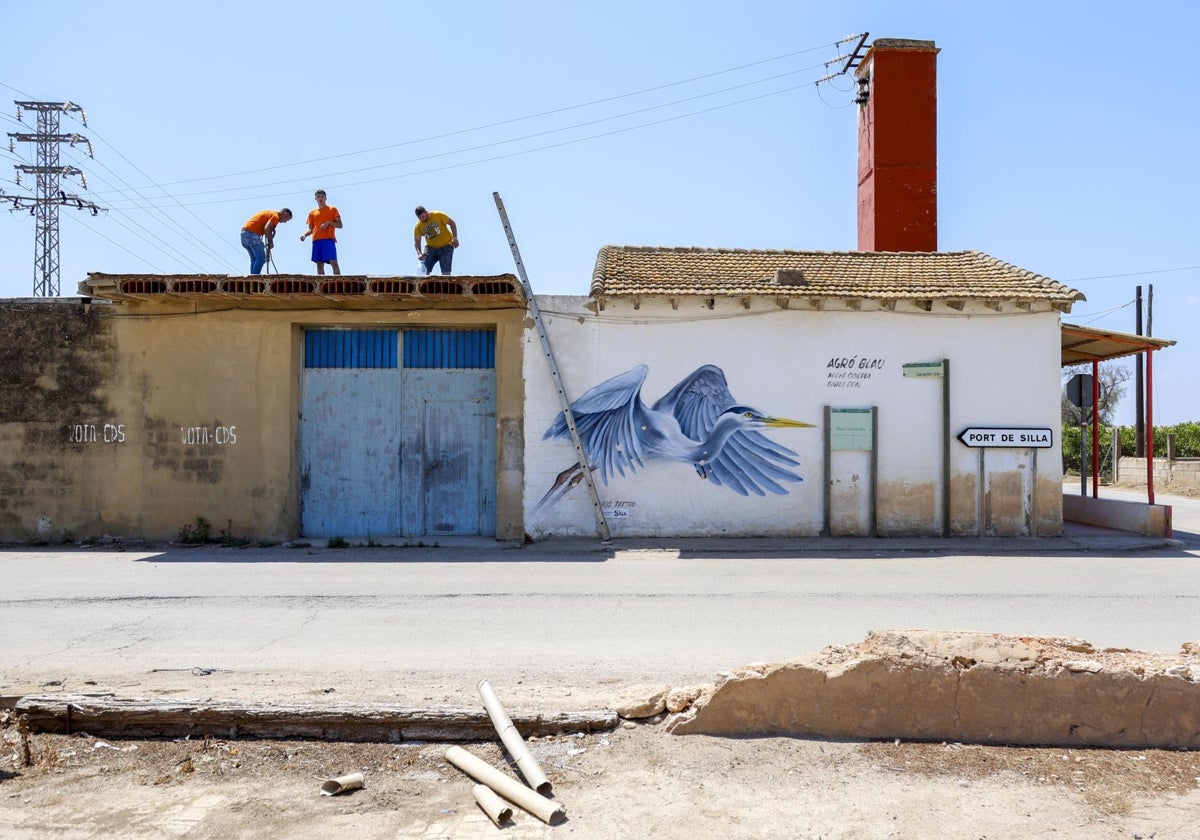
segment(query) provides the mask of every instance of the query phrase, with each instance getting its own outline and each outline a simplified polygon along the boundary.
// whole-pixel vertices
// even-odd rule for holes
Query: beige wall
[[[435,309],[415,307],[417,301],[355,300],[351,311],[335,301],[196,299],[179,298],[84,306],[80,301],[9,301],[0,306],[0,541],[42,541],[115,537],[172,538],[199,517],[236,537],[287,539],[298,535],[297,431],[302,329],[315,326],[400,327],[495,326],[497,366],[497,538],[522,537],[523,403],[521,368],[523,309],[512,303],[473,310],[469,303]]]

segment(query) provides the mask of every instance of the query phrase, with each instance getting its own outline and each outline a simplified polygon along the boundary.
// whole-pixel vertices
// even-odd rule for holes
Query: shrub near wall
[[[1200,422],[1188,422],[1170,426],[1154,426],[1154,458],[1167,459],[1168,436],[1174,434],[1176,459],[1200,458]],[[1083,430],[1076,425],[1064,425],[1061,430],[1064,471],[1078,474],[1081,468],[1080,437]],[[1100,431],[1101,477],[1111,479],[1111,460],[1113,427],[1101,426]],[[1119,426],[1120,448],[1122,458],[1133,457],[1136,451],[1136,429],[1131,426]],[[1090,428],[1087,428],[1088,442],[1090,450]]]

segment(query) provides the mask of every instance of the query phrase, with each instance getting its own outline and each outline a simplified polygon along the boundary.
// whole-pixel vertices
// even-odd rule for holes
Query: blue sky
[[[243,273],[249,262],[236,237],[244,220],[259,208],[289,206],[300,217],[282,228],[275,261],[280,272],[312,272],[308,244],[298,241],[314,188],[324,187],[344,218],[338,253],[344,273],[411,274],[417,270],[411,235],[416,203],[447,211],[460,225],[456,274],[499,274],[515,270],[491,193],[503,197],[535,293],[586,295],[597,249],[604,244],[850,250],[856,248],[856,116],[849,77],[814,85],[849,34],[932,40],[939,46],[939,248],[976,249],[1071,285],[1088,295],[1067,321],[1132,333],[1134,287],[1154,285],[1152,333],[1179,342],[1156,356],[1155,421],[1161,425],[1200,419],[1195,323],[1200,312],[1196,151],[1200,143],[1190,43],[1200,32],[1200,6],[1193,3],[903,2],[876,0],[844,4],[768,0],[744,7],[708,2],[470,2],[425,8],[391,2],[150,4],[65,2],[15,4],[5,11],[0,121],[6,132],[31,131],[32,116],[17,124],[12,99],[69,100],[85,107],[88,127],[64,116],[61,129],[91,137],[96,159],[64,147],[61,161],[85,170],[89,190],[68,178],[63,188],[111,209],[98,217],[65,208],[61,214],[61,288],[68,295],[88,272]],[[34,288],[34,223],[27,213],[0,214],[0,297],[27,297]],[[0,179],[7,194],[29,194],[31,178],[12,184],[12,164],[33,163],[31,144],[0,152]],[[1117,421],[1132,424],[1133,398],[1125,397]]]

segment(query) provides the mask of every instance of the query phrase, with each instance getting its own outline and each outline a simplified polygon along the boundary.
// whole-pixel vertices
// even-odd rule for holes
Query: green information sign
[[[905,377],[930,378],[942,377],[944,374],[943,362],[918,363],[907,363],[902,365],[902,375]]]
[[[830,418],[830,431],[831,449],[840,450],[871,451],[872,447],[873,432],[872,409],[831,409]]]

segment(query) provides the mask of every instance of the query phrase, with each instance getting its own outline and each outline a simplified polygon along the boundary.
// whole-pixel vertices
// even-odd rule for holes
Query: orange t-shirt
[[[340,217],[337,207],[326,205],[323,209],[319,207],[312,210],[307,217],[307,225],[311,232],[313,240],[331,239],[336,241],[335,230],[334,226],[321,230],[320,225],[327,221],[331,222]]]
[[[253,215],[243,226],[243,230],[248,230],[256,234],[261,236],[266,234],[267,225],[272,222],[276,227],[280,221],[280,217],[277,212],[269,210],[263,210]]]

